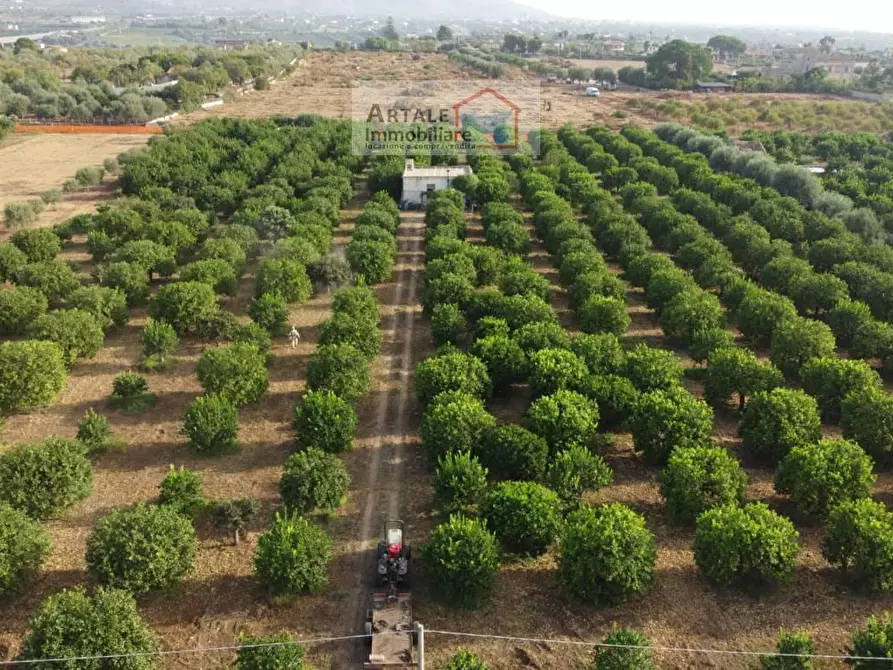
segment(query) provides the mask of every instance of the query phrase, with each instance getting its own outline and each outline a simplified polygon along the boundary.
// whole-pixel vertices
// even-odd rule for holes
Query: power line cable
[[[592,648],[610,648],[664,652],[757,657],[782,657],[845,661],[885,661],[893,663],[893,658],[886,658],[836,654],[799,654],[774,651],[757,651],[650,645],[632,645],[550,638],[544,638],[426,629],[424,634],[542,644],[563,645]],[[34,665],[72,661],[86,661],[144,657],[172,656],[192,654],[234,652],[244,649],[269,648],[337,642],[370,638],[370,634],[323,637],[276,642],[210,647],[202,647],[109,654],[0,661],[0,666],[24,665]],[[375,635],[407,635],[410,631],[384,631]]]
[[[90,655],[71,657],[61,657],[0,661],[0,666],[23,665],[31,665],[70,661],[86,661],[161,656],[169,656],[206,653],[217,653],[237,651],[242,649],[266,648],[303,645],[352,640],[371,637],[368,633],[355,635],[316,638],[308,639],[214,647],[201,647],[112,654]],[[386,632],[380,634],[390,634]]]

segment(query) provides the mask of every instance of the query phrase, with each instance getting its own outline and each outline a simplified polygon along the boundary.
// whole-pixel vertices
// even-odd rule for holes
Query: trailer
[[[371,635],[371,641],[368,659],[364,664],[364,670],[382,670],[394,668],[404,668],[417,667],[415,636],[413,628],[411,593],[407,592],[392,593],[380,592],[372,595],[372,607],[367,611],[366,634]]]
[[[412,599],[409,591],[411,547],[404,534],[405,526],[401,520],[391,519],[385,521],[382,540],[378,544],[376,559],[376,583],[386,589],[372,593],[371,606],[367,611],[364,633],[369,636],[369,655],[364,665],[364,670],[383,670],[387,668],[401,668],[418,667],[416,637],[412,615]]]

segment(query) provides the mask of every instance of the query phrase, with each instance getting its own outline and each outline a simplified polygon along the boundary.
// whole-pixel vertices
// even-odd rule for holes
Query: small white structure
[[[467,165],[420,167],[415,167],[413,159],[407,159],[403,175],[401,204],[402,208],[425,207],[430,193],[442,189],[451,188],[452,180],[459,176],[472,174],[472,167]]]
[[[107,19],[104,15],[82,15],[78,16],[70,16],[70,22],[77,24],[97,24],[106,23]]]

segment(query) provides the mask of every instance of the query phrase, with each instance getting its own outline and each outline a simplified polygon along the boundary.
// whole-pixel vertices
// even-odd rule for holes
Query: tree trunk
[[[240,532],[238,528],[236,528],[234,532],[235,547],[240,545]]]
[[[739,411],[743,411],[743,410],[745,406],[745,394],[741,393],[739,393]]]

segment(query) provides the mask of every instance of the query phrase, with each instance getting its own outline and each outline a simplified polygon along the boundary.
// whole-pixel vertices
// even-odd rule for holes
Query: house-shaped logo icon
[[[454,114],[454,127],[458,129],[468,126],[475,127],[493,138],[493,143],[478,145],[478,149],[517,150],[520,145],[519,116],[521,108],[506,97],[491,87],[485,87],[452,106]]]

